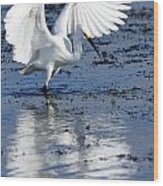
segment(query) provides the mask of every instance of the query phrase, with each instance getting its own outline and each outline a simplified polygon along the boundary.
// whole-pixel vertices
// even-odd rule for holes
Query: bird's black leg
[[[53,71],[53,67],[49,66],[48,67],[46,73],[46,79],[45,84],[41,90],[43,92],[46,94],[48,94],[48,85],[49,81],[51,78]]]

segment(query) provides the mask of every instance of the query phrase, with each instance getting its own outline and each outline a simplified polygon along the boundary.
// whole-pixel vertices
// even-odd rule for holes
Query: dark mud
[[[74,178],[115,179],[128,179],[149,180],[153,180],[153,54],[154,50],[153,41],[153,2],[140,2],[132,4],[133,8],[129,13],[129,18],[126,25],[121,27],[119,31],[103,38],[94,40],[104,58],[101,62],[87,42],[84,47],[85,52],[80,62],[62,69],[58,75],[50,82],[50,90],[49,94],[45,96],[40,90],[44,81],[44,73],[38,73],[28,76],[22,76],[17,72],[22,66],[12,61],[11,48],[4,39],[3,21],[2,24],[2,64],[1,68],[2,78],[2,147],[1,151],[2,157],[2,176],[31,177]],[[59,12],[61,8],[60,6],[54,7],[47,6],[46,8],[48,25],[51,30],[53,21]],[[2,19],[8,7],[2,6]]]

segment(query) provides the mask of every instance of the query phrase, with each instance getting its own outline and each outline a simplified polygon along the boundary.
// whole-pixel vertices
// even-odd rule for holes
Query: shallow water
[[[149,180],[153,180],[153,47],[153,2],[132,3],[133,9],[129,13],[129,18],[126,25],[121,27],[119,31],[108,36],[95,40],[96,44],[106,61],[99,61],[95,53],[90,46],[86,42],[84,47],[85,52],[81,60],[74,65],[65,67],[61,71],[50,83],[51,90],[48,97],[41,93],[40,89],[44,81],[44,73],[38,73],[28,76],[22,76],[17,72],[22,66],[11,61],[11,47],[5,42],[4,38],[3,23],[2,24],[2,119],[2,176],[27,177],[77,178],[112,179],[128,179]],[[53,7],[53,13],[49,13],[50,7],[46,7],[48,25],[50,29],[54,18],[60,10],[60,7]],[[2,5],[2,19],[8,7]]]

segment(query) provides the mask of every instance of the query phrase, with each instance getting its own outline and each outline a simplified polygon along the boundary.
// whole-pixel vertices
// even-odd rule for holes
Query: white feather
[[[18,62],[20,62],[26,64],[30,61],[31,58],[38,49],[42,48],[46,45],[50,43],[52,39],[50,34],[47,28],[45,23],[44,10],[44,5],[24,4],[17,4],[19,5],[14,5],[7,13],[5,20],[6,38],[9,44],[13,45],[13,50],[14,54],[13,59]]]
[[[69,4],[65,5],[65,6],[54,27],[56,32],[58,31],[64,35],[66,35],[74,32],[74,25],[80,25],[81,30],[91,37],[100,37],[104,34],[110,34],[110,30],[115,31],[119,30],[117,25],[122,25],[125,23],[124,21],[128,16],[123,12],[131,9],[130,5],[129,7],[130,2],[118,2],[114,1],[116,2],[95,2],[73,3]],[[67,11],[72,12],[68,15],[71,17],[67,19]],[[65,32],[65,27],[67,26],[68,28],[68,33]],[[77,19],[77,15],[80,15],[80,19],[79,16]],[[63,24],[63,19],[64,21],[64,27]]]
[[[8,11],[5,20],[6,38],[7,42],[13,46],[13,59],[26,65],[24,69],[20,72],[23,74],[29,74],[36,70],[45,70],[47,74],[45,84],[46,88],[48,87],[48,83],[52,76],[53,72],[57,73],[61,66],[73,63],[81,58],[82,50],[82,38],[89,38],[100,37],[104,34],[109,34],[113,31],[118,31],[118,25],[122,25],[126,22],[123,21],[128,17],[123,11],[129,10],[130,6],[125,2],[97,2],[95,3],[70,3],[65,5],[54,26],[54,35],[51,34],[48,29],[46,24],[45,15],[44,5],[40,4],[20,4],[12,6],[10,10]],[[69,35],[72,35],[70,40]]]

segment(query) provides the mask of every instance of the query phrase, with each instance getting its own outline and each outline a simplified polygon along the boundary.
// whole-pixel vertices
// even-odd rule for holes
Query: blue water
[[[46,96],[38,90],[43,86],[45,75],[39,72],[29,76],[23,76],[18,73],[18,69],[22,68],[22,65],[12,62],[12,55],[11,48],[4,39],[4,23],[2,22],[2,62],[1,66],[2,80],[2,147],[1,151],[2,157],[2,176],[23,177],[77,178],[106,179],[122,179],[153,180],[153,88],[153,56],[154,52],[153,39],[153,2],[140,2],[138,3],[132,3],[132,11],[128,12],[129,18],[124,26],[121,26],[119,31],[94,41],[105,59],[105,61],[99,61],[98,57],[89,44],[85,41],[84,48],[85,51],[80,61],[71,66],[64,67],[57,76],[54,77],[50,83],[50,94]],[[46,6],[47,22],[50,30],[54,20],[62,8],[59,6]],[[9,6],[2,6],[2,20]]]

